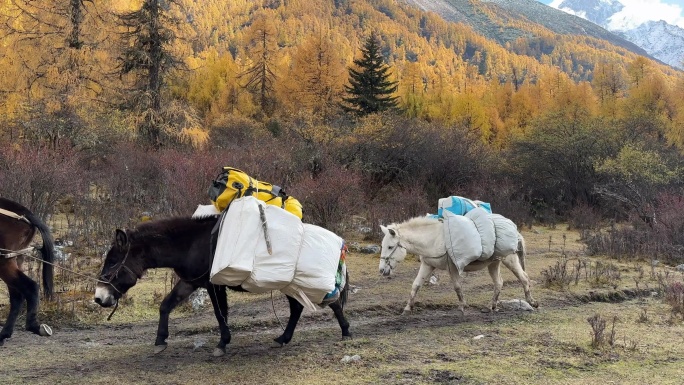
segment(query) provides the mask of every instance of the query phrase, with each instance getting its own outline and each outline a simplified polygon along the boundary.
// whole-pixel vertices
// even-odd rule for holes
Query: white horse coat
[[[453,261],[448,257],[442,222],[434,218],[426,217],[417,217],[398,224],[380,227],[384,234],[379,267],[380,273],[385,276],[389,276],[399,261],[404,260],[408,252],[420,256],[421,265],[417,276],[414,281],[408,303],[404,309],[404,313],[412,311],[416,294],[424,282],[428,279],[435,269],[448,270],[459,300],[459,309],[463,313],[466,303],[463,297],[460,283],[461,275]],[[502,263],[513,272],[523,286],[526,301],[536,307],[536,301],[532,298],[529,287],[529,278],[524,270],[525,264],[525,249],[524,238],[518,232],[518,252],[503,257],[497,256],[482,261],[478,260],[472,262],[465,266],[463,271],[476,271],[487,267],[494,284],[494,293],[490,308],[496,310],[499,296],[503,282],[500,273],[500,264]]]

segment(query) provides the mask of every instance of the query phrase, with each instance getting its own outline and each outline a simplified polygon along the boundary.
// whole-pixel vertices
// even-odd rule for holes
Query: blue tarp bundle
[[[486,202],[477,201],[473,201],[469,199],[458,196],[451,196],[447,198],[440,199],[439,204],[437,216],[439,218],[443,218],[443,210],[445,209],[457,215],[464,215],[476,207],[480,207],[487,211],[490,215],[492,212],[490,204]]]

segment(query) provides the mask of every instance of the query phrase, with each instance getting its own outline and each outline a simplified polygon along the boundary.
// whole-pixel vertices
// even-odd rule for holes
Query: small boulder
[[[377,245],[366,245],[368,246],[361,247],[360,252],[366,254],[379,254],[381,251],[381,247]]]
[[[356,362],[361,360],[361,357],[358,355],[348,356],[350,355],[345,355],[341,360],[340,362],[346,364]]]
[[[503,309],[507,310],[520,311],[534,311],[534,309],[529,303],[524,300],[518,299],[514,299],[510,300],[503,300],[498,302],[498,306]]]

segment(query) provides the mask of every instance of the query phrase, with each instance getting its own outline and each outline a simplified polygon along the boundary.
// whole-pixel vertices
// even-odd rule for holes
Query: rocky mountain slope
[[[627,12],[625,4],[617,0],[566,0],[562,1],[555,1],[551,5],[567,13],[575,15],[595,23],[641,47],[652,56],[665,63],[680,69],[684,68],[684,29],[675,25],[670,24],[663,20],[657,20],[643,21],[636,18],[634,12]]]
[[[650,56],[644,49],[620,36],[610,32],[590,21],[545,5],[535,0],[484,0],[480,1],[460,0],[402,0],[407,3],[423,10],[435,12],[447,20],[470,25],[476,31],[491,39],[495,40],[503,44],[516,39],[534,34],[534,30],[529,28],[519,28],[520,22],[532,25],[536,24],[554,33],[563,34],[584,35],[595,38],[605,40],[616,46],[624,48],[640,55]]]

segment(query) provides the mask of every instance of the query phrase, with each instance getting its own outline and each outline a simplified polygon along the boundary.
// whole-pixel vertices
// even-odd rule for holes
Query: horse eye
[[[394,248],[394,246],[389,246],[388,249],[390,250]]]

